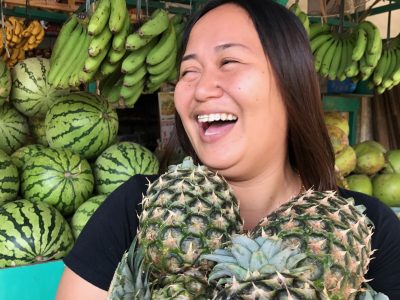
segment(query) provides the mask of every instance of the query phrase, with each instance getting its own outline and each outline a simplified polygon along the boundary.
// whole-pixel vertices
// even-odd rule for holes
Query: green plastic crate
[[[54,300],[56,295],[58,285],[64,268],[64,263],[60,260],[55,261],[24,266],[0,269],[0,300]]]

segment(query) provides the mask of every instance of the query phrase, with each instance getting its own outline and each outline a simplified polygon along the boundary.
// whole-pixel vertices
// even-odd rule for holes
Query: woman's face
[[[286,161],[286,147],[287,125],[285,108],[274,78],[270,64],[264,52],[256,30],[245,10],[233,4],[225,4],[207,13],[193,26],[180,69],[181,74],[175,90],[175,105],[190,141],[199,158],[204,164],[228,178],[241,180],[245,177],[254,176],[274,166],[278,167]]]

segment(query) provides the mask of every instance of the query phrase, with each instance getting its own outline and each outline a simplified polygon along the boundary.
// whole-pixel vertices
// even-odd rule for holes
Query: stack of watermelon
[[[152,152],[141,145],[131,142],[117,142],[118,115],[105,98],[83,91],[57,90],[47,84],[47,76],[49,69],[49,60],[42,58],[29,58],[18,62],[10,72],[0,64],[0,86],[7,88],[0,90],[0,268],[61,258],[67,254],[86,222],[109,194],[130,177],[137,173],[154,174],[158,172],[158,160]]]

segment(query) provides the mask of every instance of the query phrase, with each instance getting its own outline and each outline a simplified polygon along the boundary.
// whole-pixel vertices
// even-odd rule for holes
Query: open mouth
[[[222,128],[222,127],[233,124],[233,123],[237,122],[238,118],[236,115],[228,113],[213,113],[215,114],[199,115],[198,115],[197,119],[201,126],[201,127],[206,134],[208,133],[210,134],[218,132],[218,128]]]

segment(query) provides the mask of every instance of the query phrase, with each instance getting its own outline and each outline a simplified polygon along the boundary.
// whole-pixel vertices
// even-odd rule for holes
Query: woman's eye
[[[237,61],[232,59],[223,59],[221,63],[221,65],[226,65],[232,63],[237,63]]]

